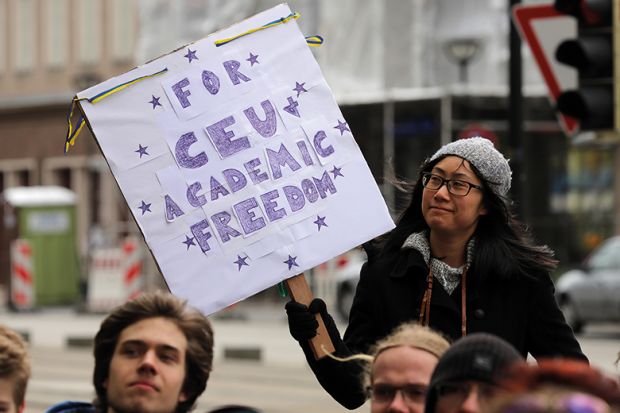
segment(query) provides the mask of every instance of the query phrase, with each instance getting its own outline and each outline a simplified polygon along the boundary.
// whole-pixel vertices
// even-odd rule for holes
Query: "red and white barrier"
[[[101,248],[93,251],[89,270],[89,277],[87,303],[89,311],[108,311],[130,299],[137,297],[143,291],[142,260],[142,253],[137,240],[133,238],[126,238],[120,248]]]
[[[17,310],[25,310],[33,308],[34,304],[34,279],[32,259],[32,249],[30,243],[26,240],[17,239],[11,242],[11,292],[11,301]]]
[[[142,253],[136,238],[126,238],[122,245],[124,259],[123,278],[123,283],[127,294],[126,299],[130,300],[135,298],[142,293],[144,286],[144,281],[142,275]]]

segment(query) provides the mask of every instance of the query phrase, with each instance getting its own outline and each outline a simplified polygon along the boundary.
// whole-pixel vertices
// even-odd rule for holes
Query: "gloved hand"
[[[328,313],[325,302],[321,298],[316,298],[311,301],[309,306],[293,301],[288,302],[285,307],[288,316],[289,328],[291,335],[298,341],[306,341],[316,336],[318,327],[318,322],[315,315],[320,313],[324,320],[328,317],[331,318]]]
[[[293,338],[298,341],[306,341],[316,336],[318,327],[318,322],[316,319],[315,314],[311,312],[308,306],[294,301],[289,301],[285,306],[286,314],[287,312],[290,333]]]

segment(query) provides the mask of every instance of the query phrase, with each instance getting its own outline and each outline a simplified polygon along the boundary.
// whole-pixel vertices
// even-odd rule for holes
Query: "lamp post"
[[[459,68],[459,82],[464,84],[468,82],[467,67],[468,65],[478,52],[480,48],[481,44],[479,40],[474,38],[455,38],[445,42],[444,47],[444,51],[449,60],[457,64]]]

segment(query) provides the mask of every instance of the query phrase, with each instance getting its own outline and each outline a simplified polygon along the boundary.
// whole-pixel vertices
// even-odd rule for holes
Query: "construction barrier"
[[[11,286],[10,291],[12,305],[18,310],[27,310],[34,308],[34,279],[32,257],[32,249],[30,244],[27,240],[17,239],[11,242]]]
[[[92,254],[89,269],[87,303],[88,310],[95,312],[106,312],[119,305],[138,296],[143,290],[144,278],[142,274],[142,252],[137,239],[133,238],[126,238],[119,248],[103,248],[95,249]]]

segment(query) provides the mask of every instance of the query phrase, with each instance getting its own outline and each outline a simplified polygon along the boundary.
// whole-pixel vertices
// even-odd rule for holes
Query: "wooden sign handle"
[[[323,320],[320,314],[316,314],[316,316],[318,323],[317,335],[310,340],[310,346],[316,359],[318,360],[335,351],[335,349],[327,331]],[[303,273],[286,280],[284,281],[289,294],[293,301],[298,302],[302,304],[309,305],[313,298],[313,295],[308,285]]]

